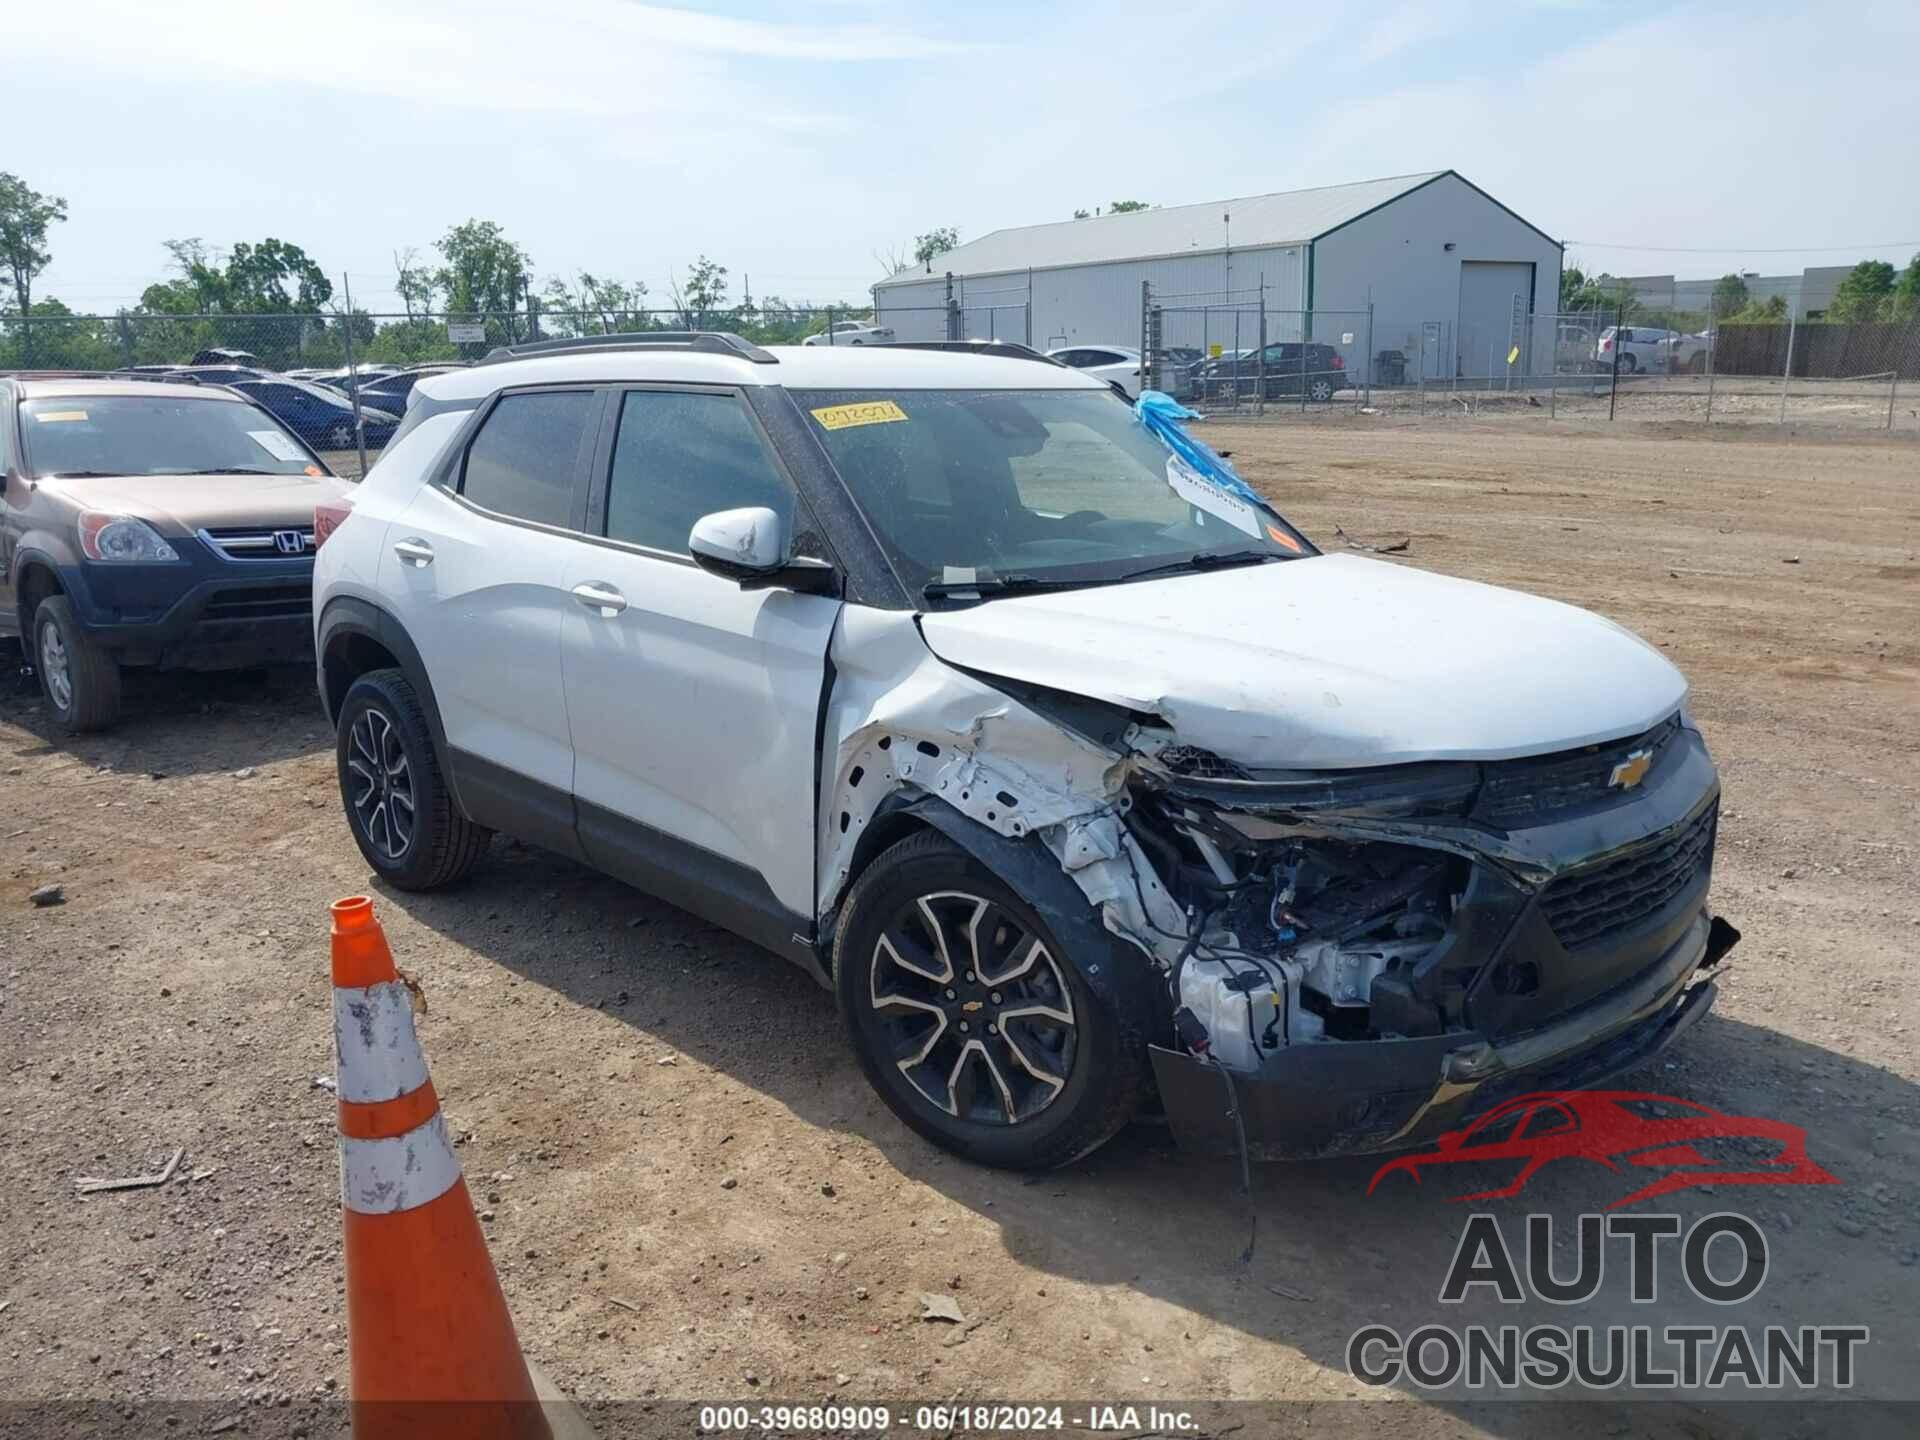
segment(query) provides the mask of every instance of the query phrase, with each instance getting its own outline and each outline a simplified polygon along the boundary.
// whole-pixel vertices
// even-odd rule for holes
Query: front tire
[[[446,887],[465,877],[483,854],[493,833],[460,813],[444,778],[425,711],[413,686],[398,668],[371,671],[355,680],[343,700],[338,721],[336,751],[338,777],[348,825],[364,858],[382,879],[402,890],[420,891]]]
[[[120,714],[122,694],[121,673],[119,663],[79,627],[66,596],[51,596],[41,602],[34,612],[32,633],[34,638],[33,653],[42,691],[57,726],[71,735],[111,726]]]
[[[1056,938],[1030,905],[972,856],[935,831],[925,831],[895,845],[874,860],[849,893],[834,949],[835,984],[846,1029],[866,1076],[895,1114],[932,1143],[977,1163],[1019,1170],[1046,1170],[1068,1163],[1103,1144],[1129,1120],[1148,1086],[1146,987],[1121,985],[1114,996],[1096,995],[1082,976],[1083,961],[1098,967],[1112,956],[1075,956]]]

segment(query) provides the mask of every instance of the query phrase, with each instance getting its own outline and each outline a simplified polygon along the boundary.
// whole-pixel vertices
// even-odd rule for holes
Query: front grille
[[[237,528],[203,529],[199,532],[202,539],[225,559],[238,561],[275,560],[310,558],[315,550],[314,527],[310,524],[303,526],[289,526],[276,529],[258,526]]]
[[[1657,767],[1679,735],[1678,717],[1671,717],[1649,731],[1634,737],[1547,755],[1484,764],[1481,790],[1474,811],[1474,818],[1500,827],[1538,819],[1542,815],[1624,799],[1636,791],[1609,783],[1616,768],[1640,752],[1648,753],[1651,767]]]
[[[1549,883],[1540,894],[1543,910],[1561,944],[1570,951],[1593,944],[1621,929],[1653,915],[1694,884],[1711,865],[1717,819],[1717,803],[1640,850],[1626,856],[1566,874]]]
[[[280,618],[311,615],[311,589],[307,584],[295,584],[222,590],[212,593],[201,617],[208,620],[235,620]]]

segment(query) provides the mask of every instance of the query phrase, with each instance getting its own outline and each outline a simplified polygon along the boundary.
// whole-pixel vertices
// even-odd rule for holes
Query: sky
[[[1919,3],[1651,3],[1640,0],[1390,0],[1365,6],[1106,0],[667,5],[618,0],[326,0],[64,0],[9,8],[6,167],[70,206],[36,290],[86,313],[109,312],[167,273],[166,239],[198,236],[216,247],[273,236],[303,246],[362,309],[395,310],[394,254],[410,247],[429,262],[439,236],[468,217],[495,220],[533,256],[535,275],[643,280],[665,306],[670,279],[702,253],[729,267],[733,292],[818,302],[862,296],[917,233],[951,224],[964,239],[1129,198],[1175,205],[1452,167],[1568,246],[1569,262],[1614,275],[1780,273],[1873,257],[1904,265],[1920,247]]]

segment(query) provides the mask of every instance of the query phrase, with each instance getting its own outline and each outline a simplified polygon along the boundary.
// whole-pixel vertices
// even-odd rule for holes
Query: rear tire
[[[864,871],[847,898],[834,947],[835,984],[843,1019],[862,1069],[891,1110],[919,1134],[944,1149],[977,1163],[1019,1170],[1046,1170],[1072,1162],[1107,1141],[1127,1122],[1149,1088],[1147,1050],[1151,1003],[1148,985],[1122,983],[1113,995],[1096,995],[1083,978],[1081,964],[1103,965],[1112,955],[1078,956],[1065,949],[1031,906],[975,858],[936,831],[923,831],[889,848]]]
[[[428,720],[415,689],[399,668],[370,671],[354,681],[340,706],[335,761],[348,825],[364,858],[383,879],[401,890],[422,891],[448,886],[465,877],[484,853],[493,833],[460,813],[446,784]]]
[[[1618,369],[1621,374],[1631,375],[1636,373],[1639,368],[1637,358],[1630,353],[1623,353],[1619,356]]]
[[[41,688],[57,727],[72,735],[105,728],[119,718],[122,698],[121,670],[118,662],[79,627],[66,596],[56,595],[44,599],[35,610],[32,623],[33,653]]]

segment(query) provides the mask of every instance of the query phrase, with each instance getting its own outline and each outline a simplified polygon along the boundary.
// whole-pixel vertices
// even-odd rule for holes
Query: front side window
[[[460,493],[474,504],[496,513],[556,527],[567,527],[571,520],[579,451],[594,413],[596,397],[589,391],[515,393],[503,396],[489,413],[467,451]]]
[[[209,473],[321,474],[312,454],[275,419],[254,406],[215,396],[189,398],[141,395],[82,395],[29,399],[20,406],[26,472],[39,476],[67,475],[158,476]]]
[[[768,507],[791,525],[794,507],[790,487],[775,466],[741,398],[723,393],[632,391],[623,398],[608,487],[606,537],[680,555],[688,554],[689,533],[697,520],[712,512],[745,507]]]
[[[909,592],[957,585],[974,576],[1060,585],[1109,583],[1208,558],[1290,559],[1313,553],[1294,529],[1272,509],[1231,494],[1179,464],[1128,408],[1103,391],[906,391],[793,391],[856,503],[862,508]]]

